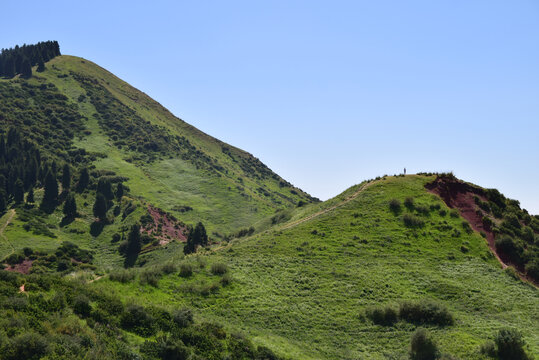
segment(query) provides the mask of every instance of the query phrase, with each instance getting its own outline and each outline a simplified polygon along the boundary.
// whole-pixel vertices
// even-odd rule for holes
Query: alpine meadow
[[[361,182],[324,202],[291,184],[249,153],[206,134],[177,117],[153,99],[88,59],[61,54],[59,42],[48,41],[3,50],[0,56],[0,278],[0,359],[413,359],[486,359],[514,360],[539,358],[539,218],[499,192],[458,179],[452,172],[385,175]]]

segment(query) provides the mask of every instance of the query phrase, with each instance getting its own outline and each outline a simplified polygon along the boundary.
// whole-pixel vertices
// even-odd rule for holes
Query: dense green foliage
[[[2,49],[0,56],[0,77],[13,78],[16,74],[20,74],[24,77],[28,78],[32,76],[32,71],[31,67],[35,65],[39,66],[38,71],[44,71],[44,63],[60,55],[60,48],[57,41],[48,41],[46,42],[40,42],[35,45],[24,45],[20,47],[18,45],[13,48],[7,49]]]

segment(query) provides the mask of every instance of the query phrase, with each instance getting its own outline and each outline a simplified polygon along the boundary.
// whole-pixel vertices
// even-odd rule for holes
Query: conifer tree
[[[107,207],[106,199],[102,193],[98,192],[96,195],[96,199],[93,208],[93,212],[94,216],[101,220],[105,220],[106,219]]]
[[[63,211],[64,215],[69,219],[73,219],[76,217],[77,213],[77,208],[75,199],[73,195],[69,193],[64,204]]]
[[[23,202],[24,200],[24,187],[23,182],[19,179],[17,179],[14,186],[14,190],[13,194],[15,203],[17,203],[18,204]]]
[[[77,191],[80,192],[84,191],[87,187],[89,183],[89,175],[88,170],[87,168],[83,168],[81,171],[77,185]]]
[[[111,200],[114,199],[114,194],[112,188],[112,186],[109,180],[105,178],[100,178],[97,185],[97,192],[98,192],[102,193],[107,200]]]
[[[128,256],[130,255],[132,256],[139,253],[141,249],[142,243],[141,245],[140,226],[136,224],[132,225],[129,234],[128,233],[127,246],[126,251]]]
[[[64,191],[67,190],[69,190],[71,186],[71,171],[69,165],[66,163],[63,168],[62,179],[62,187]]]
[[[37,72],[41,72],[45,71],[45,65],[42,58],[40,58],[38,62]]]
[[[193,230],[189,233],[186,244],[184,248],[184,253],[187,254],[195,252],[198,246],[208,246],[208,239],[207,234],[205,228],[200,221]]]
[[[52,171],[49,171],[45,177],[44,196],[41,204],[41,208],[48,211],[52,210],[56,207],[56,203],[58,195],[58,185],[56,177]]]
[[[25,57],[22,61],[21,68],[21,75],[25,78],[30,78],[32,75],[32,67],[30,61],[26,58]]]
[[[30,204],[33,203],[34,203],[34,194],[33,187],[30,187],[30,188],[27,195],[26,199],[26,203]]]
[[[6,196],[5,198],[5,193],[2,191],[0,191],[0,214],[4,212],[6,209],[7,205]]]
[[[116,197],[119,202],[122,198],[124,194],[124,188],[122,183],[121,182],[117,184]]]

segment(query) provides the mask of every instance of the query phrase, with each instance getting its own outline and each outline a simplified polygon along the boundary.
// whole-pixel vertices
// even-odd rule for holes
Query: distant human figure
[[[406,168],[404,168],[404,175],[406,175]]]

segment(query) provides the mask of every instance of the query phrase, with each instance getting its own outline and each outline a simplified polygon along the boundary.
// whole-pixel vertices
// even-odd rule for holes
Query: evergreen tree
[[[33,187],[30,187],[30,188],[27,195],[26,199],[26,203],[31,204],[29,203],[34,203],[34,194]]]
[[[24,200],[24,187],[23,182],[19,179],[17,179],[14,186],[14,193],[13,191],[14,200],[17,204],[22,203]]]
[[[107,205],[105,197],[99,191],[96,195],[96,199],[93,208],[93,212],[94,216],[101,220],[105,220],[106,218],[107,209]]]
[[[118,183],[116,193],[116,197],[118,200],[119,201],[121,200],[124,194],[124,188],[122,183]]]
[[[67,190],[69,190],[71,186],[71,171],[69,165],[66,163],[63,168],[62,179],[62,187],[64,191]]]
[[[32,69],[30,61],[26,58],[25,57],[22,61],[21,66],[21,75],[25,78],[30,78],[32,75]]]
[[[2,191],[0,191],[0,214],[4,212],[6,209],[7,205],[6,196],[5,198],[5,193]]]
[[[132,225],[130,231],[128,235],[126,251],[128,256],[132,256],[138,254],[140,251],[142,246],[140,232],[140,226],[136,224]]]
[[[184,254],[195,253],[198,246],[208,246],[208,239],[207,234],[205,228],[201,222],[199,222],[194,229],[190,232],[188,236],[186,245],[184,247]]]
[[[42,58],[40,58],[40,60],[38,62],[37,72],[41,72],[45,71],[45,65]]]
[[[84,191],[87,187],[89,183],[90,178],[89,177],[88,169],[87,168],[83,168],[81,171],[77,185],[77,191],[80,192]]]
[[[114,194],[112,188],[112,186],[109,180],[105,178],[100,178],[97,185],[97,192],[99,192],[103,194],[107,200],[111,200],[114,199]]]
[[[45,177],[44,194],[41,205],[42,209],[50,211],[56,207],[56,203],[58,195],[58,185],[56,177],[52,171],[49,171]]]
[[[64,204],[63,211],[64,215],[69,219],[73,219],[76,217],[77,213],[77,208],[75,199],[73,195],[69,193]]]

